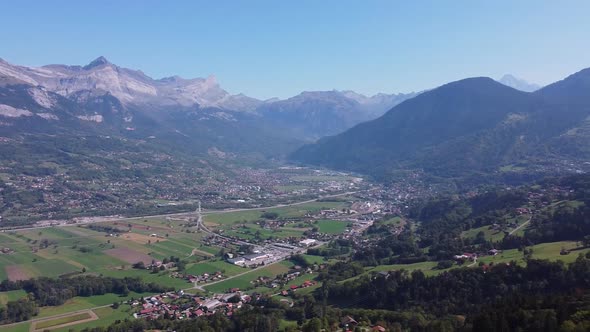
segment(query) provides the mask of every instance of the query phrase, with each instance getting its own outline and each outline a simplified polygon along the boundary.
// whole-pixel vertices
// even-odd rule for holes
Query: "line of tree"
[[[64,304],[68,300],[76,296],[87,297],[112,293],[126,296],[131,292],[143,293],[147,292],[152,293],[159,293],[172,290],[172,288],[163,286],[153,283],[147,283],[138,278],[125,277],[120,279],[116,278],[100,276],[80,276],[73,278],[54,279],[42,277],[42,278],[19,281],[11,281],[5,280],[0,283],[0,291],[23,290],[28,293],[27,298],[16,301],[9,301],[5,307],[0,307],[0,322],[5,323],[16,322],[29,319],[37,314],[37,308],[41,306],[56,306]]]

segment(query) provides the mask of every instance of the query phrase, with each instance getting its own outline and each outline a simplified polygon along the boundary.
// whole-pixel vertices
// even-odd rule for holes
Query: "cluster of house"
[[[304,274],[311,274],[315,271],[309,266],[306,270],[300,266],[295,266],[287,273],[278,275],[273,278],[264,276],[260,276],[256,279],[250,282],[255,287],[265,286],[273,289],[278,288],[286,284],[300,276]],[[314,281],[305,281],[304,283],[298,286],[291,286],[291,290],[308,287],[318,283]],[[313,266],[318,269],[326,267],[324,266]]]
[[[524,208],[520,207],[515,209],[516,214],[520,215],[525,214],[530,214],[531,212],[532,211],[528,208]]]
[[[301,289],[317,285],[317,281],[313,280],[307,280],[302,283],[303,284],[297,285],[291,285],[289,288],[289,290],[284,290],[279,293],[283,296],[289,296],[290,294],[290,292],[294,292],[298,289]]]
[[[170,276],[175,278],[184,279],[191,283],[203,283],[217,281],[224,279],[225,277],[221,271],[218,271],[214,273],[208,274],[210,273],[204,273],[200,275],[186,274],[186,275],[176,271],[172,272]]]
[[[10,254],[14,252],[14,250],[10,248],[6,247],[3,247],[0,251],[2,252],[0,253],[6,254]]]
[[[156,268],[163,270],[165,269],[167,270],[175,267],[176,265],[176,263],[174,262],[170,262],[164,263],[161,261],[153,261],[153,262],[145,268],[149,269]]]
[[[475,253],[461,253],[463,254],[454,255],[453,257],[455,260],[462,261],[468,260],[470,261],[474,261],[477,259],[478,255]]]
[[[352,332],[359,324],[355,319],[350,316],[346,316],[342,317],[340,321],[340,325],[343,329],[343,331],[348,332]],[[375,332],[383,332],[387,331],[385,328],[379,325],[375,325],[370,328],[370,331]]]
[[[187,319],[211,315],[219,311],[223,312],[226,316],[231,316],[235,310],[241,308],[243,304],[251,301],[252,299],[249,295],[241,294],[239,290],[233,293],[222,294],[209,298],[201,297],[184,293],[183,291],[166,293],[143,299],[131,302],[132,307],[140,309],[132,315],[136,318],[153,319],[164,317],[171,319]]]
[[[485,253],[481,254],[475,253],[461,253],[463,254],[454,255],[454,259],[460,261],[476,261],[478,257],[485,256]],[[501,250],[495,249],[492,249],[488,250],[487,255],[494,256],[495,256],[501,253]]]

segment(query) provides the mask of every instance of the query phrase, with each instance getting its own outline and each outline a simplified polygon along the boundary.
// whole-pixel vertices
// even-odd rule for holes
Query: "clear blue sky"
[[[177,74],[184,77],[203,77],[214,73],[223,87],[232,93],[242,92],[257,98],[288,97],[305,90],[351,89],[366,94],[416,91],[434,87],[446,82],[472,76],[499,77],[507,72],[537,83],[546,84],[586,67],[590,67],[590,1],[371,1],[367,0],[307,1],[129,1],[34,1],[2,1],[0,8],[0,57],[12,63],[35,66],[51,63],[86,64],[101,54],[120,66],[138,69],[155,78]]]

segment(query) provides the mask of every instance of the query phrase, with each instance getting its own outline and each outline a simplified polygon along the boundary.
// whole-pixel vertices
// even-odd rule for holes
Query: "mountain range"
[[[509,75],[498,82],[486,77],[469,78],[419,93],[399,94],[378,94],[370,97],[350,91],[307,91],[287,99],[258,100],[241,94],[233,95],[221,88],[214,77],[187,79],[176,76],[154,80],[140,71],[119,67],[100,57],[84,66],[50,65],[36,68],[19,66],[0,60],[0,152],[4,156],[0,167],[19,168],[34,168],[37,161],[27,162],[25,156],[40,153],[76,160],[76,168],[89,160],[85,153],[95,148],[110,154],[115,147],[119,152],[140,150],[146,154],[163,152],[184,160],[197,158],[258,161],[288,158],[297,162],[359,172],[385,178],[407,169],[421,169],[438,178],[488,174],[521,169],[546,169],[583,164],[590,155],[590,70],[586,69],[563,80],[531,92],[520,91],[536,89]]]
[[[415,93],[405,94],[379,94],[369,97],[349,91],[326,91],[306,92],[285,100],[272,99],[264,101],[249,97],[242,94],[232,95],[220,87],[215,77],[187,79],[176,76],[154,79],[137,70],[127,69],[111,63],[102,56],[83,66],[49,65],[36,68],[13,65],[0,58],[0,86],[10,86],[19,85],[39,89],[45,92],[32,92],[36,95],[54,93],[78,104],[88,104],[89,100],[109,95],[117,99],[121,109],[126,111],[135,110],[145,114],[154,113],[164,110],[189,108],[208,109],[214,108],[222,112],[241,112],[250,115],[252,122],[281,128],[283,132],[298,140],[312,140],[327,135],[336,134],[360,122],[376,118],[398,103],[416,95]],[[0,103],[5,108],[14,106],[0,99]],[[131,127],[134,119],[126,116]],[[104,115],[96,113],[88,116],[96,115],[95,120]]]
[[[531,93],[520,91],[485,77],[470,78],[450,83],[423,93],[396,106],[379,118],[358,125],[337,135],[320,139],[317,143],[304,146],[291,155],[291,159],[304,163],[360,172],[380,177],[389,177],[401,170],[421,169],[434,176],[447,178],[496,173],[514,169],[551,170],[564,166],[586,165],[590,154],[590,69],[585,69],[562,80]]]

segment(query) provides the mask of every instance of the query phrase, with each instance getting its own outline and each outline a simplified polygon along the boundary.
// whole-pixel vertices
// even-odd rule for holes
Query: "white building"
[[[308,247],[315,245],[317,242],[317,240],[313,239],[305,239],[299,242],[299,243],[301,246]]]

